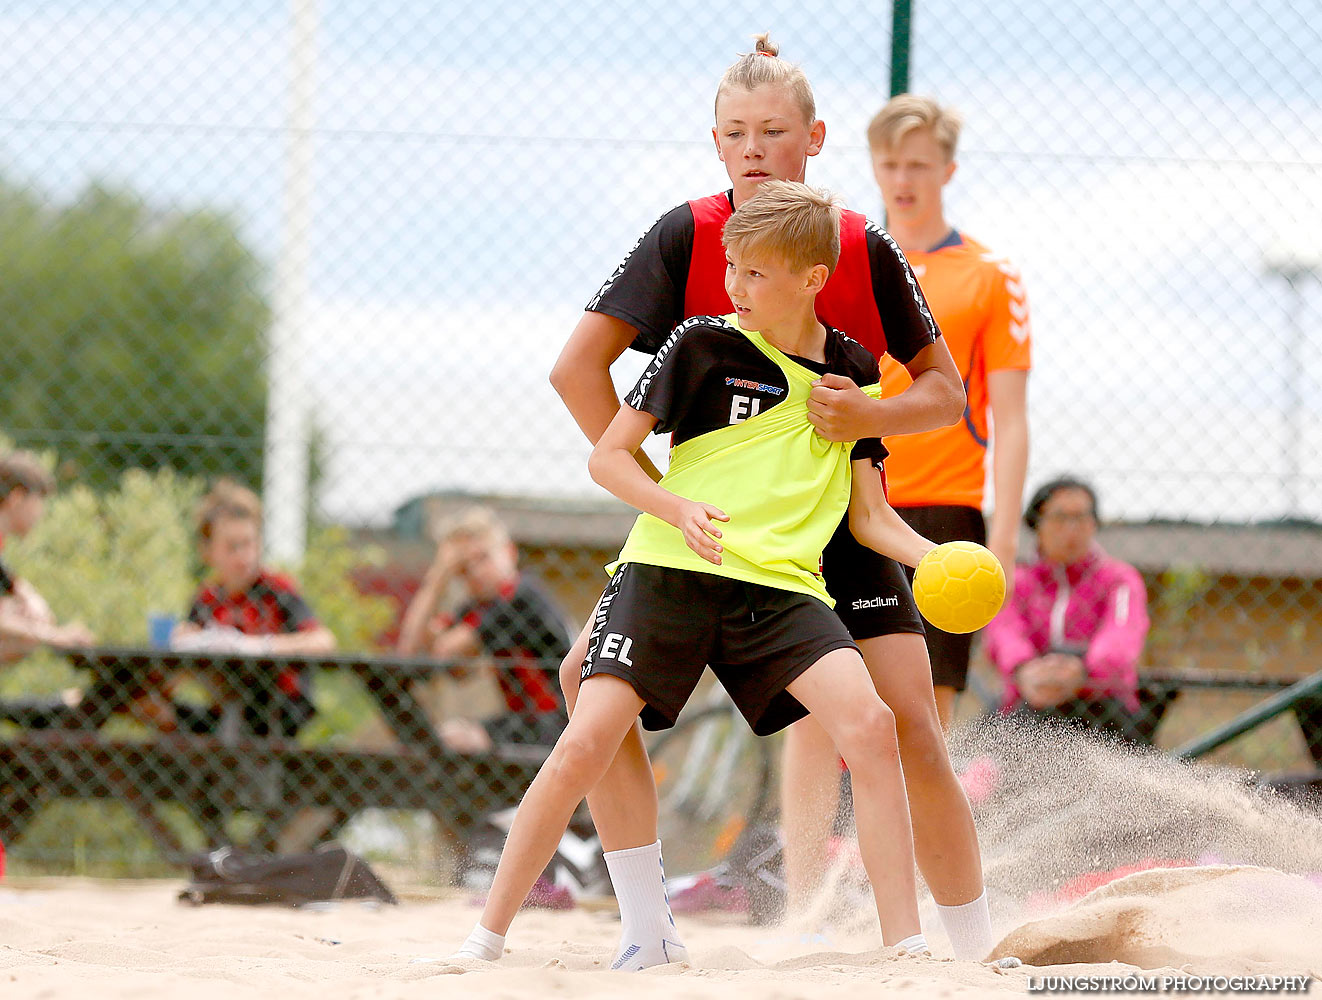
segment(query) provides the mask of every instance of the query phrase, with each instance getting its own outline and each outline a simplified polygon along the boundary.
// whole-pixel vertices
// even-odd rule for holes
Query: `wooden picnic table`
[[[532,744],[498,744],[489,754],[465,755],[446,751],[415,694],[414,683],[451,673],[460,663],[351,653],[251,656],[106,645],[65,651],[73,665],[88,678],[81,701],[57,718],[0,738],[0,840],[13,843],[46,803],[63,798],[116,800],[125,803],[165,856],[176,860],[189,853],[156,806],[169,801],[180,803],[201,830],[209,847],[225,842],[225,822],[235,811],[245,810],[261,816],[257,847],[302,850],[310,843],[282,843],[282,836],[307,809],[322,809],[324,820],[311,836],[316,840],[335,835],[357,812],[371,808],[431,811],[451,834],[461,840],[487,813],[517,803],[548,750]],[[314,673],[345,672],[359,681],[399,745],[388,749],[368,749],[342,745],[315,745],[283,736],[273,724],[264,736],[250,730],[147,732],[136,738],[107,734],[106,722],[128,709],[135,695],[170,671],[222,671],[241,680],[235,690],[258,693],[288,667]]]

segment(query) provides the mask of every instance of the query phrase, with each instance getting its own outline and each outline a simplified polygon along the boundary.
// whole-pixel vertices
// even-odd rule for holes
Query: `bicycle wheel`
[[[608,894],[611,888],[600,844],[586,809],[581,809],[571,820],[543,877],[552,884],[569,888],[575,896]],[[514,809],[510,808],[489,815],[482,820],[466,841],[459,876],[459,884],[468,890],[488,892],[504,848]]]
[[[771,800],[772,754],[768,740],[754,736],[732,704],[710,705],[680,719],[676,726],[658,734],[650,741],[648,749],[659,798],[659,831],[664,846],[667,872],[677,873],[702,871],[713,867],[727,855],[745,829],[765,818]]]

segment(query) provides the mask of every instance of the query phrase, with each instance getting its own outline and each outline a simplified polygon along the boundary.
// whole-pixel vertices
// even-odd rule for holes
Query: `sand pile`
[[[1028,922],[1006,935],[993,955],[1013,955],[1034,966],[1119,962],[1145,969],[1192,968],[1203,974],[1232,975],[1265,973],[1285,969],[1322,977],[1322,887],[1300,877],[1251,866],[1206,866],[1148,871],[1130,875],[1096,890],[1057,915]]]

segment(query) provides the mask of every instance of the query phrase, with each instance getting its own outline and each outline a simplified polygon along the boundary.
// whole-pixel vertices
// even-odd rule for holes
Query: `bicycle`
[[[674,727],[656,734],[647,744],[659,800],[659,832],[666,851],[668,869],[678,872],[710,869],[728,857],[745,832],[770,821],[775,812],[773,791],[774,754],[771,738],[756,737],[722,689],[714,686],[695,710],[682,713]]]

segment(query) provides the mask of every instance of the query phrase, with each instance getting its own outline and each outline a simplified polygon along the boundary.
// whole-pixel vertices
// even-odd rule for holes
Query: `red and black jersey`
[[[217,583],[206,583],[197,594],[188,612],[187,620],[200,627],[217,626],[232,627],[247,635],[278,635],[321,628],[321,624],[290,577],[263,569],[250,587],[243,591],[234,593],[227,592]],[[286,693],[292,695],[304,693],[305,684],[300,672],[287,668],[277,679],[277,686]]]
[[[503,586],[497,596],[489,600],[471,601],[457,611],[456,620],[473,628],[483,651],[501,661],[498,681],[509,712],[525,716],[565,712],[557,676],[559,663],[568,652],[571,644],[564,618],[549,597],[526,575],[521,574]]]
[[[733,311],[724,289],[725,261],[721,229],[734,210],[731,191],[683,204],[667,213],[645,234],[585,308],[626,321],[639,332],[631,347],[654,354],[680,322],[695,315],[723,315]],[[897,244],[886,232],[860,214],[842,211],[840,260],[817,301],[818,318],[858,341],[876,357],[888,354],[903,365],[940,335],[917,282]]]

